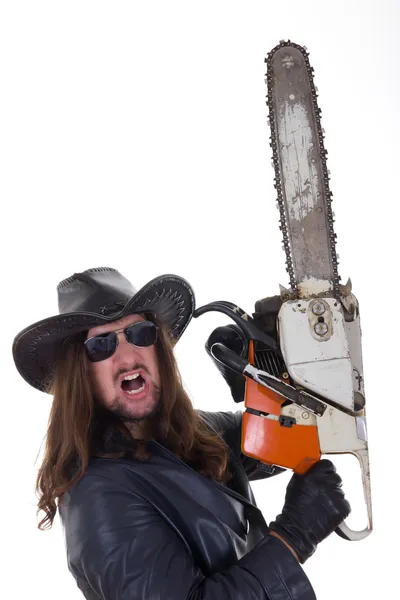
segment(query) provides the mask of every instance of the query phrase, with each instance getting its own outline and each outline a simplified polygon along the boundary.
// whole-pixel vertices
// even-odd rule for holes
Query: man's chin
[[[150,398],[146,398],[141,400],[138,400],[136,405],[127,406],[126,402],[121,402],[118,407],[113,407],[112,411],[125,421],[128,422],[136,423],[151,419],[159,412],[160,406],[159,399]]]

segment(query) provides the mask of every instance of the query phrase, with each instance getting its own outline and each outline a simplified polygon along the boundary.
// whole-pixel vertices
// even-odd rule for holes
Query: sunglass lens
[[[157,339],[157,327],[153,322],[147,321],[136,323],[126,329],[126,335],[129,342],[134,345],[138,347],[145,347],[153,345]]]
[[[97,336],[96,336],[88,340],[85,344],[86,351],[90,360],[93,362],[96,362],[104,360],[110,357],[115,352],[117,340],[117,335],[113,332]]]

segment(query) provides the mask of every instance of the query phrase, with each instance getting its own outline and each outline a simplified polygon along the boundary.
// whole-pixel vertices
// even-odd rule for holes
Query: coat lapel
[[[207,482],[235,500],[241,503],[244,507],[244,516],[256,526],[268,527],[262,514],[251,497],[247,497],[243,494],[248,490],[248,485],[242,485],[247,479],[243,468],[232,453],[230,451],[230,457],[229,464],[236,487],[241,487],[239,492],[217,481],[210,479],[206,479]],[[150,443],[157,454],[175,462],[186,469],[197,477],[202,477],[195,470],[179,458],[167,448],[158,442],[152,440]]]

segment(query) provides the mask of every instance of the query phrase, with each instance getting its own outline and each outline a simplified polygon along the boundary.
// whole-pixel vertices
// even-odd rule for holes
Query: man
[[[58,510],[64,526],[69,568],[84,596],[91,600],[312,600],[316,596],[301,566],[315,550],[317,544],[331,534],[351,510],[341,490],[341,481],[330,461],[322,461],[305,476],[292,476],[282,512],[269,527],[256,506],[249,481],[270,476],[259,462],[241,454],[241,412],[215,413],[195,410],[183,388],[172,349],[189,324],[195,306],[193,290],[185,280],[169,274],[155,279],[138,291],[117,270],[97,267],[71,276],[58,285],[59,314],[31,325],[17,335],[12,348],[16,367],[29,384],[54,396],[48,427],[45,456],[38,475],[39,509],[46,513],[38,527],[50,527]]]

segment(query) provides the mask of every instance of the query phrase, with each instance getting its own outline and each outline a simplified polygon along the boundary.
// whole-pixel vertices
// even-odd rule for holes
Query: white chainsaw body
[[[360,318],[357,310],[352,315],[346,316],[352,321],[346,321],[342,304],[334,298],[293,299],[283,303],[278,318],[281,349],[289,374],[296,384],[322,397],[332,404],[341,406],[349,412],[357,412],[357,406],[364,406],[364,383],[362,363]],[[356,300],[353,295],[353,305]]]
[[[296,386],[316,395],[327,404],[324,415],[307,419],[307,424],[317,424],[321,454],[352,454],[358,458],[360,465],[369,525],[362,531],[351,531],[345,523],[341,524],[340,529],[350,540],[363,539],[372,531],[372,506],[366,418],[360,318],[357,300],[353,294],[347,292],[340,302],[334,298],[309,297],[283,302],[278,317],[279,335],[281,349],[288,373]]]

